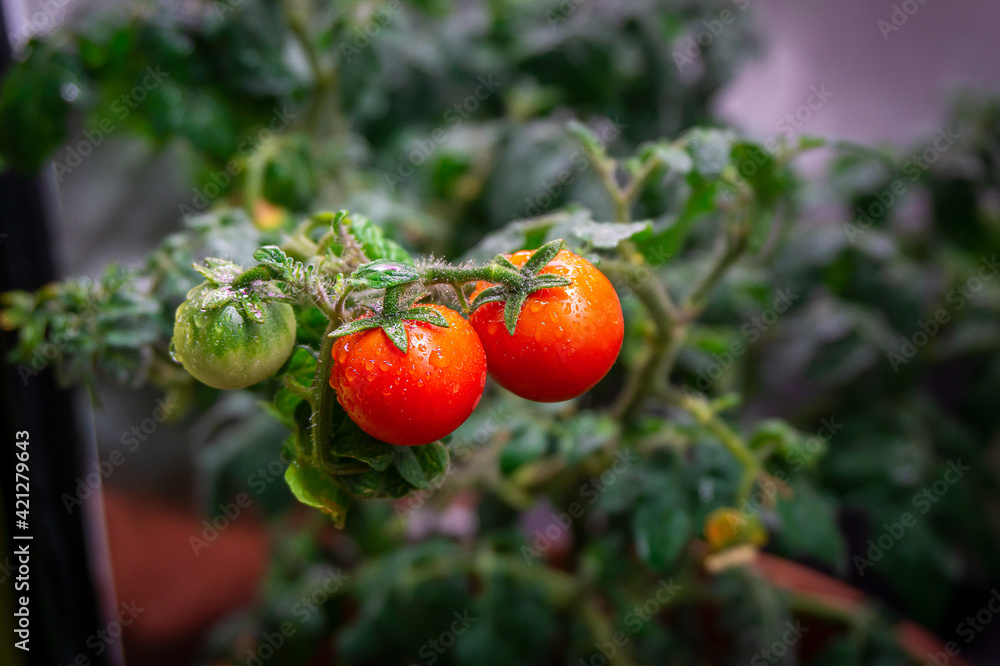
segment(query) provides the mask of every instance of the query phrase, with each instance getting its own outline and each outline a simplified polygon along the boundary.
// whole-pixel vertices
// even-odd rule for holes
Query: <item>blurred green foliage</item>
[[[0,90],[0,161],[31,171],[53,158],[60,176],[80,144],[63,147],[71,117],[101,135],[183,146],[196,196],[186,204],[184,224],[132,275],[112,271],[99,285],[67,283],[33,294],[5,295],[4,325],[22,336],[11,360],[28,367],[48,340],[64,381],[152,381],[218,422],[202,463],[211,508],[242,490],[261,498],[270,515],[286,517],[297,508],[282,483],[281,440],[304,425],[298,400],[284,388],[267,413],[250,396],[271,398],[275,385],[224,396],[195,383],[168,360],[166,346],[174,309],[199,278],[189,265],[207,256],[224,256],[246,266],[260,244],[308,242],[287,235],[309,210],[349,208],[371,217],[353,230],[366,255],[402,259],[430,251],[477,260],[559,238],[611,269],[617,252],[631,253],[675,295],[690,293],[733,219],[750,220],[745,258],[709,293],[672,370],[673,384],[705,395],[765,466],[752,494],[742,496],[742,469],[715,429],[660,399],[625,419],[609,412],[630,367],[641,367],[655,324],[645,317],[642,275],[616,276],[628,322],[621,364],[596,389],[571,405],[532,405],[494,389],[448,444],[453,467],[445,472],[446,455],[417,460],[366,449],[373,476],[357,479],[354,496],[395,473],[410,499],[358,502],[334,536],[327,525],[277,521],[276,553],[258,604],[212,629],[203,659],[244,664],[287,621],[297,628],[270,662],[295,665],[333,654],[338,663],[677,663],[912,664],[893,636],[896,613],[927,623],[951,640],[952,617],[998,580],[997,533],[985,514],[996,507],[996,396],[1000,391],[998,250],[1000,246],[999,101],[966,99],[956,104],[946,149],[933,133],[908,156],[836,150],[827,177],[802,183],[785,162],[807,142],[771,153],[727,130],[712,129],[706,102],[754,47],[749,13],[733,2],[399,2],[196,2],[168,12],[151,6],[81,22],[29,47]],[[851,582],[879,599],[824,637],[774,651],[789,620],[823,614],[750,566],[706,573],[705,521],[713,511],[730,506],[760,520],[772,536],[766,550]],[[594,154],[625,158],[616,176],[646,172],[632,223],[617,224]],[[689,68],[675,66],[677,48],[726,9],[738,18]],[[326,322],[316,310],[299,313],[300,343],[316,345]],[[298,499],[322,506],[325,486],[293,472],[291,485]],[[594,463],[608,449],[629,453],[609,468]],[[306,379],[314,366],[301,355],[290,363]],[[915,519],[898,539],[894,530],[908,513]]]

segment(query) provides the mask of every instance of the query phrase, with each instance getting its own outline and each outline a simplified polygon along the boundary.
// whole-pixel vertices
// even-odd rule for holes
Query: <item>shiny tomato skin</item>
[[[403,321],[408,337],[408,351],[404,355],[379,327],[339,338],[331,351],[334,360],[330,382],[349,417],[364,431],[377,439],[394,445],[411,446],[433,442],[451,433],[469,417],[481,399],[486,381],[486,359],[482,345],[469,323],[456,312],[441,305],[428,305],[443,315],[449,324],[447,328],[410,320]]]
[[[476,309],[469,319],[484,345],[490,374],[497,383],[519,396],[538,402],[557,402],[577,397],[591,388],[606,375],[617,359],[624,338],[624,323],[620,301],[610,281],[588,260],[563,249],[541,272],[569,277],[574,283],[565,287],[544,289],[529,295],[522,310],[513,337],[504,326],[503,303],[488,303]],[[522,266],[532,253],[524,250],[507,257],[517,266]],[[488,285],[479,283],[477,292]]]

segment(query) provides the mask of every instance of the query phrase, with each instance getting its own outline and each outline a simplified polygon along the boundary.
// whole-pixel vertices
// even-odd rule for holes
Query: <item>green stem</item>
[[[662,163],[660,159],[656,157],[652,157],[642,164],[638,171],[634,174],[632,179],[626,187],[622,191],[622,196],[628,203],[629,207],[637,199],[648,179],[652,174]]]
[[[595,153],[585,142],[584,146],[590,159],[614,205],[616,222],[626,223],[631,221],[631,209],[646,182],[655,169],[663,163],[656,157],[651,157],[633,174],[630,182],[624,187],[619,185],[615,174],[618,164],[616,160],[608,157],[601,153]]]
[[[614,159],[588,152],[592,163],[613,203],[615,210],[615,220],[623,223],[631,221],[631,198],[625,196],[623,189],[619,186],[615,174],[618,162]]]
[[[579,611],[581,617],[591,633],[591,637],[595,640],[595,646],[602,645],[613,645],[615,629],[613,624],[601,609],[598,599],[593,596],[588,596],[582,603]],[[609,657],[607,662],[613,666],[632,666],[634,663],[629,654],[628,645],[621,647]]]
[[[404,309],[401,303],[401,300],[406,291],[407,285],[403,284],[387,288],[385,290],[382,302],[383,311],[383,315],[390,317],[400,315]]]
[[[288,374],[283,377],[283,385],[293,394],[309,402],[311,402],[313,398],[313,393],[311,388],[302,386],[296,383]]]
[[[331,300],[322,282],[323,279],[321,274],[318,272],[313,275],[312,281],[317,307],[331,320],[340,320],[337,310],[337,306]]]
[[[743,253],[746,248],[746,235],[741,233],[726,236],[723,249],[717,254],[708,271],[694,287],[682,306],[685,319],[690,320],[696,318],[708,296],[728,270]]]
[[[314,80],[313,98],[307,113],[305,122],[310,134],[315,136],[319,135],[319,123],[322,117],[323,100],[335,90],[337,78],[334,71],[323,67],[319,52],[315,47],[309,34],[306,18],[286,0],[283,4],[285,16],[290,30],[302,48]]]
[[[734,430],[712,410],[707,401],[703,397],[690,395],[673,390],[669,390],[664,393],[664,397],[670,402],[680,407],[689,413],[721,442],[734,457],[740,462],[744,469],[739,490],[739,497],[743,499],[747,498],[761,470],[761,465],[758,459]]]
[[[456,282],[451,283],[449,283],[455,292],[460,305],[462,308],[464,313],[470,313],[470,304],[461,284]]]
[[[665,336],[658,335],[653,339],[643,362],[636,365],[628,376],[621,392],[613,407],[613,412],[618,419],[626,420],[633,416],[641,405],[644,398],[651,394],[658,385],[667,383],[677,355],[686,336],[686,328],[681,326],[668,331]]]
[[[655,330],[646,357],[631,368],[621,392],[612,410],[619,418],[626,419],[633,415],[645,397],[654,391],[658,384],[666,383],[678,352],[686,336],[686,328],[678,325],[679,313],[663,283],[649,270],[641,271],[639,266],[632,262],[617,262],[608,261],[601,265],[609,274],[624,278],[651,317]]]
[[[432,267],[422,270],[422,281],[425,285],[440,284],[463,284],[468,282],[481,281],[503,284],[513,287],[520,286],[524,280],[522,274],[517,271],[495,263],[489,263],[484,266],[467,268],[455,267]]]
[[[332,348],[336,340],[329,335],[337,328],[338,322],[331,319],[323,335],[317,367],[310,390],[311,395],[310,404],[312,408],[310,419],[310,430],[312,446],[310,463],[323,469],[333,469],[337,467],[329,459],[330,430],[332,423],[331,413],[336,396],[329,380],[333,363]]]

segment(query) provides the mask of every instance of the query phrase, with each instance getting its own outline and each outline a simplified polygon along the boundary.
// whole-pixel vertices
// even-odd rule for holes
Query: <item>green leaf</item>
[[[285,479],[292,492],[301,503],[317,508],[331,516],[334,522],[339,528],[343,527],[350,501],[348,494],[331,478],[320,471],[295,461],[286,469]]]
[[[381,326],[383,330],[393,343],[402,353],[406,354],[408,349],[408,338],[406,328],[402,321],[396,321],[391,323],[385,323]]]
[[[506,268],[517,271],[522,270],[517,266],[506,256],[502,254],[500,254],[495,257],[493,261],[499,265]]]
[[[495,285],[485,289],[476,296],[470,304],[470,309],[474,310],[486,303],[493,302],[500,302],[506,300],[506,289],[501,285]]]
[[[242,268],[233,262],[212,257],[206,257],[202,265],[194,264],[194,269],[206,277],[209,282],[218,285],[229,285],[243,272]]]
[[[394,467],[405,480],[415,487],[423,489],[429,487],[430,481],[425,474],[415,453],[408,447],[399,447],[393,462]]]
[[[535,251],[524,264],[521,270],[522,274],[527,275],[536,275],[547,265],[551,262],[563,247],[564,243],[563,239],[557,239],[547,243]]]
[[[336,426],[332,429],[330,446],[331,453],[336,456],[353,459],[363,462],[379,472],[384,471],[390,467],[397,452],[397,447],[381,441],[366,433],[350,419],[338,404],[334,404],[331,415]]]
[[[834,501],[818,493],[814,487],[804,480],[798,479],[791,483],[794,494],[789,501],[779,498],[777,504],[777,512],[781,520],[781,527],[774,539],[776,545],[790,556],[809,555],[835,569],[842,569],[847,552],[845,543],[836,521],[837,515],[836,505]]]
[[[757,452],[767,446],[771,446],[778,450],[783,449],[794,444],[797,440],[801,439],[801,434],[787,422],[779,419],[768,419],[758,423],[748,441],[749,447]]]
[[[444,445],[438,442],[416,447],[398,447],[394,461],[394,467],[405,480],[415,487],[423,489],[431,486],[433,482],[447,471],[449,460],[448,450]]]
[[[413,492],[414,487],[402,477],[394,467],[383,471],[373,471],[360,474],[346,475],[339,477],[346,490],[353,495],[364,498],[401,498]]]
[[[70,86],[81,96],[85,87],[77,65],[69,55],[43,42],[32,41],[27,48],[27,59],[13,64],[5,76],[0,94],[0,159],[26,172],[37,171],[67,137],[67,122],[71,105],[63,96],[63,86]],[[71,170],[74,163],[62,156],[56,155],[57,176],[61,181],[64,170]]]
[[[448,448],[442,442],[434,442],[426,445],[415,447],[410,447],[414,452],[426,477],[432,481],[432,482],[447,472],[450,462],[450,456]]]
[[[748,247],[751,252],[758,252],[763,246],[770,232],[774,219],[773,210],[780,198],[789,187],[788,177],[779,169],[776,161],[770,153],[758,145],[742,141],[734,146],[732,156],[733,161],[742,177],[750,184],[754,194],[755,202],[752,209],[748,211],[751,223],[751,229],[748,241]]]
[[[828,142],[827,139],[820,137],[808,135],[800,135],[799,140],[799,148],[802,150],[810,150],[826,146]]]
[[[565,456],[571,463],[580,460],[597,450],[601,448],[618,435],[620,426],[611,416],[591,411],[580,412],[573,420],[567,420],[562,426],[557,446],[557,451]]]
[[[367,218],[360,215],[350,215],[348,228],[361,247],[365,254],[370,260],[385,259],[393,261],[411,263],[412,259],[408,252],[393,240],[386,238],[382,229]]]
[[[353,277],[363,280],[370,289],[385,289],[414,282],[420,279],[420,275],[414,267],[410,264],[381,259],[361,265],[355,272]]]
[[[574,244],[600,250],[616,249],[623,241],[631,239],[642,232],[650,230],[651,226],[651,221],[642,221],[631,223],[599,222],[591,220],[585,220],[574,226],[567,234],[572,240],[580,242]],[[556,227],[553,231],[557,233],[562,233],[564,229]]]
[[[672,144],[661,145],[656,146],[653,152],[668,170],[674,172],[682,174],[686,174],[692,170],[694,164],[690,154],[682,148]]]
[[[770,207],[774,205],[786,188],[773,155],[759,145],[748,142],[741,142],[734,145],[732,152],[733,162],[740,174],[751,186],[758,201],[765,207]]]
[[[731,131],[706,128],[694,128],[687,133],[684,140],[691,156],[694,170],[703,176],[710,177],[719,176],[730,163],[733,135]]]
[[[244,315],[248,318],[257,323],[264,323],[265,319],[265,314],[264,301],[255,293],[251,292],[240,298],[240,302]]]
[[[587,150],[591,154],[598,157],[603,157],[605,154],[604,142],[586,125],[574,119],[567,122],[567,128],[570,132]]]
[[[632,525],[636,548],[639,557],[655,571],[661,572],[669,568],[675,563],[688,541],[693,535],[693,526],[691,518],[681,507],[669,507],[659,502],[648,502],[641,505],[634,514]]]
[[[419,321],[437,326],[446,328],[451,327],[442,313],[432,308],[424,306],[417,306],[406,311],[403,316],[403,320],[410,320]]]
[[[514,334],[521,309],[522,309],[528,294],[525,292],[519,292],[509,296],[505,304],[504,311],[504,320],[506,329],[510,335]]]
[[[504,447],[501,453],[500,460],[501,473],[509,474],[524,464],[535,461],[547,453],[549,446],[549,439],[546,430],[534,422],[529,422],[514,429],[510,440]]]
[[[542,289],[563,287],[572,284],[572,280],[564,276],[549,274],[544,274],[533,277],[529,282],[526,291],[530,294]]]
[[[375,317],[365,317],[344,323],[328,335],[334,338],[350,335],[373,328],[380,327],[384,321]]]
[[[639,250],[651,265],[661,265],[678,254],[695,226],[704,215],[715,210],[715,196],[717,187],[714,182],[695,177],[692,192],[680,214],[664,221],[654,221],[650,228],[640,232],[633,237]]]
[[[560,619],[542,587],[499,574],[485,577],[483,592],[477,599],[469,615],[477,619],[457,637],[454,648],[455,664],[474,664],[478,666],[539,666],[546,663],[545,658],[558,634]]]
[[[253,258],[259,262],[279,266],[283,266],[289,263],[293,263],[279,247],[271,245],[267,245],[260,248],[253,253]]]

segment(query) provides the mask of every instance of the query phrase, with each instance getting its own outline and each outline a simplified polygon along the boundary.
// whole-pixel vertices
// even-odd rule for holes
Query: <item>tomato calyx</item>
[[[397,348],[404,354],[408,351],[408,336],[403,322],[407,320],[418,321],[445,328],[450,326],[442,314],[430,307],[410,304],[402,305],[408,286],[420,280],[421,276],[417,268],[409,264],[384,260],[378,260],[360,265],[351,278],[351,283],[362,287],[385,290],[380,309],[377,313],[348,322],[339,327],[329,335],[332,339],[374,328],[381,328]]]
[[[570,285],[572,281],[567,277],[540,273],[562,249],[564,240],[558,239],[544,245],[533,253],[523,266],[518,267],[503,255],[497,255],[492,261],[481,267],[456,267],[439,265],[420,267],[407,263],[382,259],[366,263],[358,267],[346,282],[348,286],[376,290],[385,290],[381,305],[374,314],[345,323],[331,333],[330,337],[336,338],[374,328],[381,328],[399,350],[406,354],[408,347],[408,337],[403,322],[407,320],[418,321],[447,328],[447,322],[440,313],[430,307],[401,303],[412,285],[450,284],[465,302],[461,285],[468,282],[486,281],[494,284],[480,292],[467,309],[471,312],[485,303],[504,301],[504,323],[509,334],[514,335],[518,318],[528,296],[539,290]]]
[[[194,265],[195,270],[205,277],[207,281],[189,291],[188,300],[197,299],[197,306],[202,310],[212,310],[232,305],[244,319],[261,324],[265,322],[265,303],[269,301],[291,302],[291,300],[285,293],[269,272],[256,269],[244,270],[232,262],[214,258],[206,258],[203,265]]]
[[[404,321],[418,321],[445,328],[450,326],[442,314],[427,306],[412,306],[391,312],[385,310],[375,315],[361,318],[345,323],[328,335],[332,338],[337,338],[375,328],[381,328],[401,353],[407,353],[408,347],[408,338]]]
[[[471,311],[489,302],[504,302],[504,323],[508,334],[514,335],[519,316],[528,296],[537,291],[544,289],[568,286],[572,281],[567,277],[549,274],[539,274],[541,270],[551,262],[563,247],[563,239],[557,239],[544,245],[534,252],[522,267],[518,267],[501,254],[494,259],[494,264],[517,275],[515,279],[506,280],[485,289],[477,295],[470,305]]]

